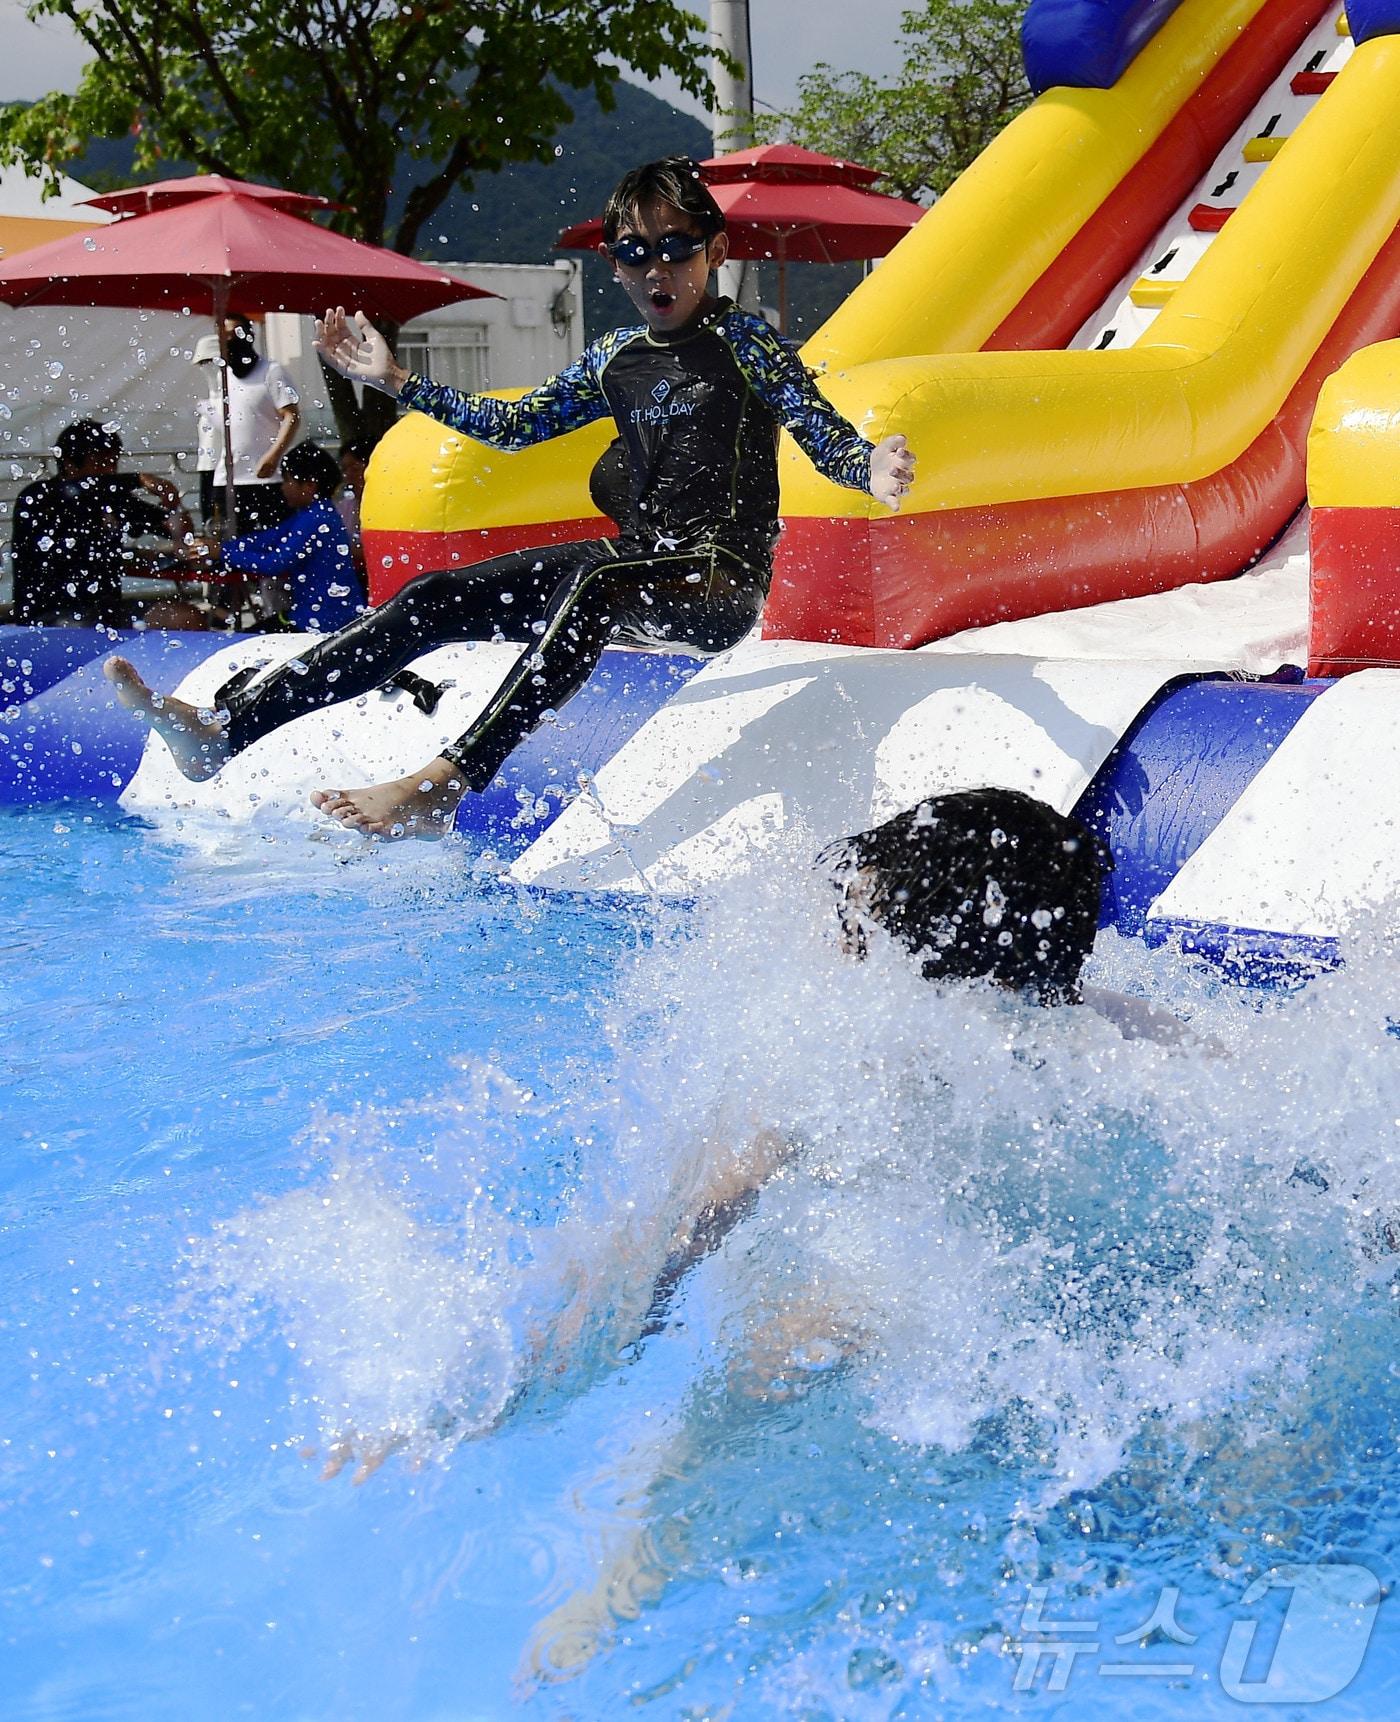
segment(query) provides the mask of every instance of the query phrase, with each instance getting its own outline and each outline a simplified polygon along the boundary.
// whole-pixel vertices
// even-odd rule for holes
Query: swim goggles
[[[710,239],[682,231],[664,234],[653,247],[637,236],[626,236],[615,241],[609,248],[609,255],[617,263],[630,268],[644,268],[655,259],[665,264],[674,265],[688,262],[706,248]]]

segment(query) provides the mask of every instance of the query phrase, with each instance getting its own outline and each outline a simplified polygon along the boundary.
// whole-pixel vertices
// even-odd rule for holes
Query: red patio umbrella
[[[273,311],[316,312],[335,302],[352,303],[373,318],[397,322],[465,299],[496,295],[402,255],[338,235],[280,207],[281,200],[300,200],[300,194],[220,180],[206,192],[207,179],[178,182],[165,206],[26,251],[0,270],[0,300],[14,306],[69,305],[191,312],[214,317],[222,358],[227,517],[232,522],[232,465],[227,392],[225,316]]]
[[[705,180],[726,218],[730,255],[739,259],[777,260],[779,276],[779,322],[784,330],[787,322],[786,265],[791,261],[830,263],[884,257],[925,213],[922,206],[868,190],[878,171],[783,143],[736,152],[701,162]],[[563,248],[592,249],[602,239],[602,222],[596,219],[566,228],[556,243]]]
[[[727,153],[702,163],[705,180],[712,185],[729,181],[759,179],[769,183],[803,183],[844,184],[866,189],[881,177],[879,171],[844,159],[831,157],[790,143],[776,143]]]
[[[321,209],[341,209],[346,207],[316,195],[299,193],[215,174],[162,180],[83,200],[86,204],[122,215],[142,213],[227,192],[249,197],[285,211],[300,212]]]

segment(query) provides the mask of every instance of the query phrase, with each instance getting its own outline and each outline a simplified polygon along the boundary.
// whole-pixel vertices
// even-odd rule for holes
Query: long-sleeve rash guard
[[[846,487],[869,491],[871,446],[825,399],[795,353],[764,321],[719,299],[685,328],[667,337],[640,326],[616,331],[593,343],[574,363],[515,402],[462,393],[411,374],[400,394],[401,402],[481,442],[505,450],[519,450],[612,415],[628,449],[631,491],[626,535],[645,545],[716,546],[752,566],[765,566],[776,533],[778,514],[777,428],[788,429],[821,473]]]
[[[286,576],[291,588],[290,618],[295,628],[304,631],[330,633],[354,619],[364,604],[363,585],[353,560],[346,529],[334,504],[319,498],[281,524],[227,540],[222,552],[226,567],[245,573]]]

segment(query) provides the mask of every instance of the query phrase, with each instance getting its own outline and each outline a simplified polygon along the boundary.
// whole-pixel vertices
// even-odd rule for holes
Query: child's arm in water
[[[532,1386],[549,1376],[565,1375],[581,1355],[585,1340],[603,1322],[611,1334],[607,1350],[614,1356],[661,1329],[680,1283],[746,1217],[760,1188],[779,1172],[795,1151],[794,1143],[773,1129],[758,1129],[741,1150],[715,1156],[713,1136],[697,1137],[693,1151],[677,1155],[670,1188],[661,1202],[640,1215],[630,1214],[603,1247],[589,1252],[604,1263],[604,1273],[589,1275],[579,1263],[570,1272],[568,1298],[558,1315],[531,1335],[519,1386],[492,1421],[462,1432],[453,1414],[443,1413],[438,1431],[443,1439],[478,1438],[497,1430]],[[362,1484],[411,1440],[408,1432],[343,1430],[327,1447],[322,1479],[331,1481],[353,1465],[353,1483]],[[301,1455],[312,1459],[318,1450],[308,1446]]]
[[[1201,1035],[1174,1013],[1145,999],[1106,989],[1085,986],[1081,992],[1081,1003],[1114,1024],[1127,1041],[1147,1039],[1168,1047],[1198,1048],[1214,1056],[1224,1055],[1226,1049],[1218,1040]]]
[[[614,1353],[647,1338],[663,1326],[676,1291],[692,1269],[716,1249],[749,1212],[760,1188],[779,1172],[795,1151],[795,1144],[774,1129],[758,1128],[739,1151],[717,1149],[718,1133],[697,1136],[690,1151],[676,1155],[668,1190],[648,1211],[629,1213],[602,1254],[607,1266],[606,1285],[576,1272],[568,1303],[536,1346],[535,1356],[555,1373],[564,1373],[580,1349],[585,1331],[602,1315],[612,1333]]]

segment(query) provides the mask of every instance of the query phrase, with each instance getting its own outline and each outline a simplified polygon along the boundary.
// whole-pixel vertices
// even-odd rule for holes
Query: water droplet
[[[51,359],[45,367],[48,377],[55,379],[63,375],[64,367],[60,361]]]
[[[97,248],[95,239],[89,235],[84,237],[82,243],[84,249],[90,252],[95,252]]]

